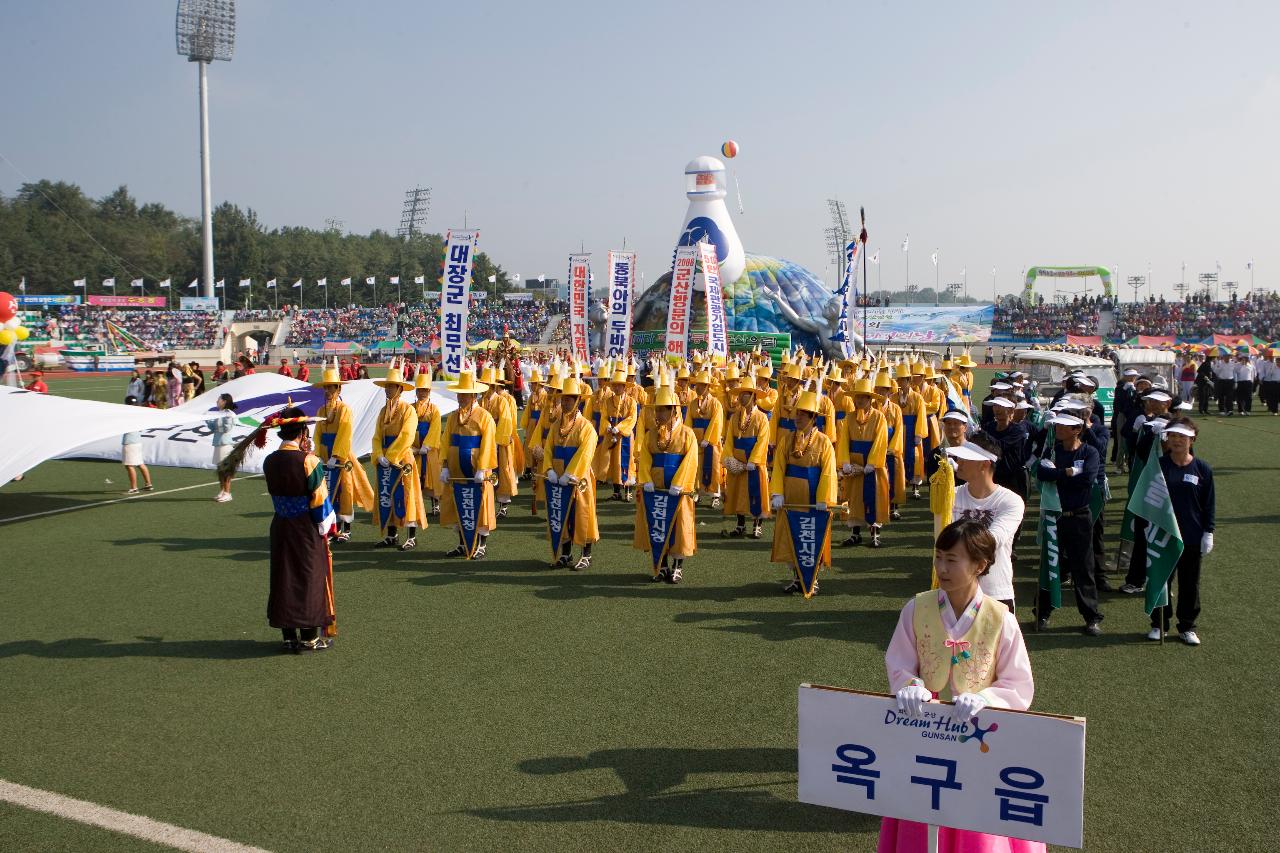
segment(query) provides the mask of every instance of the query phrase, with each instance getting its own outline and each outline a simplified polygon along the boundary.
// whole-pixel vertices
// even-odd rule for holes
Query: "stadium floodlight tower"
[[[213,60],[230,61],[234,50],[235,30],[235,0],[178,0],[176,20],[176,51],[198,65],[201,146],[202,226],[202,294],[206,297],[214,297],[214,286],[208,118],[207,66]]]

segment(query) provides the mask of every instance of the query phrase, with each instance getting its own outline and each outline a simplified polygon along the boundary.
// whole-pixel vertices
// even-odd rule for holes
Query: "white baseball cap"
[[[1015,408],[1016,404],[1012,401],[1006,398],[1000,397],[995,397],[990,401],[993,406],[1005,408]]]
[[[994,462],[998,461],[995,455],[971,443],[967,442],[961,445],[946,448],[947,454],[954,458],[963,459],[971,461],[985,461]]]
[[[1084,421],[1078,417],[1066,414],[1057,414],[1049,421],[1052,425],[1075,426],[1084,426]]]
[[[969,422],[969,416],[960,410],[958,409],[950,409],[940,417],[943,420],[955,420],[965,422]]]

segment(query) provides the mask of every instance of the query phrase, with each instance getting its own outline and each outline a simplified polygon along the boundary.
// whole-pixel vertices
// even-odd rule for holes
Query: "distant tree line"
[[[115,277],[117,295],[137,294],[130,280],[144,278],[147,295],[159,295],[158,282],[170,278],[173,297],[197,294],[186,286],[201,275],[200,220],[179,215],[158,203],[139,204],[124,185],[98,201],[88,197],[74,184],[44,180],[26,184],[13,197],[0,196],[0,288],[14,293],[24,277],[28,294],[85,293],[72,284],[77,279],[87,279],[87,293],[103,293],[102,280]],[[413,279],[425,275],[427,290],[437,290],[445,239],[439,234],[416,234],[407,240],[377,229],[366,235],[288,226],[267,230],[253,210],[224,201],[213,212],[215,278],[225,279],[226,308],[242,307],[251,292],[254,306],[270,305],[274,300],[264,283],[276,278],[280,304],[299,304],[299,291],[291,286],[302,278],[304,304],[314,307],[324,302],[324,289],[316,287],[316,279],[327,278],[329,304],[347,304],[349,291],[338,283],[345,277],[352,278],[351,302],[374,305],[374,288],[366,284],[366,277],[376,277],[377,304],[394,301],[396,290],[389,277],[398,276],[403,299],[417,302],[422,288]],[[476,256],[473,287],[501,293],[510,287],[507,274],[482,252]],[[252,288],[238,288],[239,279],[252,279]],[[489,276],[497,276],[496,286],[488,283]]]

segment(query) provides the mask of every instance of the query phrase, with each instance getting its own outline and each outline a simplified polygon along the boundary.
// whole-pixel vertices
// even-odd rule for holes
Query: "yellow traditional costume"
[[[712,508],[718,508],[720,503],[722,472],[722,451],[724,436],[724,408],[722,402],[711,394],[711,375],[703,371],[694,381],[696,396],[689,405],[690,417],[689,424],[693,431],[699,447],[699,467],[696,479],[696,488],[700,493],[713,496]]]
[[[495,496],[498,506],[497,517],[505,517],[508,506],[518,491],[518,475],[524,469],[523,446],[517,433],[517,408],[514,398],[501,386],[505,381],[503,368],[491,365],[484,370],[481,381],[488,385],[488,390],[482,395],[480,403],[491,416],[495,424],[496,465],[495,470],[497,477]]]
[[[875,390],[884,395],[880,402],[880,409],[885,415],[888,437],[888,454],[887,458],[891,512],[890,517],[896,519],[896,505],[905,499],[906,490],[903,457],[904,451],[902,411],[889,395],[893,393],[894,386],[887,371],[882,370],[877,374]]]
[[[442,426],[441,412],[430,396],[415,401],[414,406],[417,417],[417,435],[414,448],[418,458],[419,478],[423,496],[431,498],[434,506],[434,514],[438,515],[439,487],[439,476],[441,464],[440,445]],[[431,390],[431,366],[422,365],[415,377],[415,391]]]
[[[378,545],[386,547],[395,545],[397,528],[411,528],[405,548],[412,548],[413,528],[425,528],[427,524],[414,445],[417,438],[417,415],[414,405],[398,397],[387,400],[377,417],[372,443],[372,455],[376,463],[377,495],[378,506],[374,514],[374,521],[384,537]],[[413,388],[413,383],[403,380],[402,369],[392,366],[383,379],[375,380],[375,384],[386,389],[403,391]]]
[[[761,519],[769,515],[770,481],[767,460],[770,428],[768,418],[758,406],[752,406],[749,412],[739,408],[728,418],[726,436],[724,461],[726,472],[724,514],[738,516],[738,525],[729,535],[734,536],[745,536],[745,519],[748,515],[754,519],[752,537],[761,538]],[[743,393],[753,393],[757,401],[765,393],[748,380],[743,380],[734,391],[735,398]]]
[[[873,405],[861,411],[856,407],[842,422],[841,432],[837,445],[837,460],[842,472],[844,497],[848,504],[846,520],[852,532],[845,544],[854,545],[861,541],[860,528],[864,522],[872,527],[872,547],[878,547],[878,530],[889,519],[889,483],[887,466],[888,444],[888,429],[884,414]],[[853,394],[858,397],[877,398],[870,376],[856,381]]]
[[[784,433],[776,449],[771,480],[772,494],[771,502],[777,515],[770,561],[791,565],[794,569],[798,563],[787,519],[788,507],[799,510],[825,507],[832,510],[838,495],[835,453],[831,441],[814,425],[804,432],[795,431]],[[796,409],[811,413],[815,418],[822,407],[815,391],[805,391],[797,400]],[[830,566],[830,523],[822,533],[820,546],[817,551],[817,567]],[[788,591],[804,591],[798,578],[788,587]],[[816,579],[812,591],[817,592]]]
[[[374,506],[374,494],[366,474],[352,448],[353,428],[353,417],[350,407],[337,395],[318,410],[313,445],[315,454],[325,465],[326,480],[339,522],[338,541],[348,541],[356,505],[370,512]],[[340,386],[345,384],[336,366],[324,368],[318,386]]]
[[[691,498],[695,489],[698,460],[698,443],[693,431],[682,423],[679,416],[679,397],[671,386],[663,385],[654,390],[652,408],[676,406],[676,416],[666,425],[655,424],[646,434],[640,446],[637,479],[643,491],[665,490],[677,498],[675,508],[668,516],[669,542],[666,553],[672,560],[679,561],[696,553],[696,517]],[[644,500],[637,499],[633,547],[646,552],[651,550]],[[666,575],[660,571],[654,578],[680,582],[680,565],[677,561]]]
[[[533,448],[541,446],[541,442],[537,440],[538,434],[537,428],[545,412],[550,411],[548,404],[550,393],[544,384],[545,380],[538,368],[533,367],[528,382],[531,389],[520,416],[518,427],[523,440],[525,460],[525,472],[537,468],[537,463],[534,457]]]
[[[613,485],[612,501],[622,499],[622,488],[635,482],[634,466],[635,438],[638,416],[638,407],[635,399],[628,389],[625,369],[619,366],[610,378],[608,387],[598,393],[596,398],[600,416],[600,425],[593,463],[594,478]]]
[[[546,434],[539,474],[553,483],[570,484],[577,486],[576,498],[561,535],[561,552],[557,557],[557,565],[569,566],[571,562],[571,548],[575,543],[583,548],[583,557],[573,568],[580,571],[589,567],[591,559],[590,548],[599,538],[596,508],[596,487],[591,464],[597,453],[597,436],[590,422],[575,409],[566,417],[548,409],[544,417],[546,421]],[[580,397],[584,383],[571,376],[562,381],[563,393]]]
[[[441,524],[458,530],[459,521],[454,490],[450,481],[454,479],[475,481],[476,475],[481,475],[481,498],[477,515],[476,532],[481,542],[473,554],[468,555],[459,529],[460,545],[445,556],[483,557],[486,547],[484,539],[496,526],[493,482],[486,476],[497,466],[496,427],[492,415],[474,401],[465,408],[460,407],[449,414],[441,435],[442,461],[442,481]],[[476,381],[473,369],[464,369],[448,389],[458,394],[478,395],[488,388]]]

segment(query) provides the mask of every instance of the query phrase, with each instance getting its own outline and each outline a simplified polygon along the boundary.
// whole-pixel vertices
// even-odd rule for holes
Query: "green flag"
[[[1058,520],[1062,510],[1056,482],[1036,480],[1039,484],[1040,504],[1040,517],[1037,532],[1037,541],[1040,547],[1040,563],[1039,588],[1049,593],[1050,605],[1054,608],[1061,608],[1061,591],[1060,552],[1058,540]],[[1048,437],[1046,443],[1051,453],[1053,445],[1052,437]]]
[[[1145,611],[1149,614],[1156,608],[1168,605],[1166,585],[1184,550],[1184,546],[1163,472],[1159,463],[1160,443],[1157,439],[1153,444],[1128,499],[1122,530],[1122,539],[1131,542],[1135,539],[1134,518],[1142,518],[1148,523],[1145,531],[1147,568],[1146,573]]]

